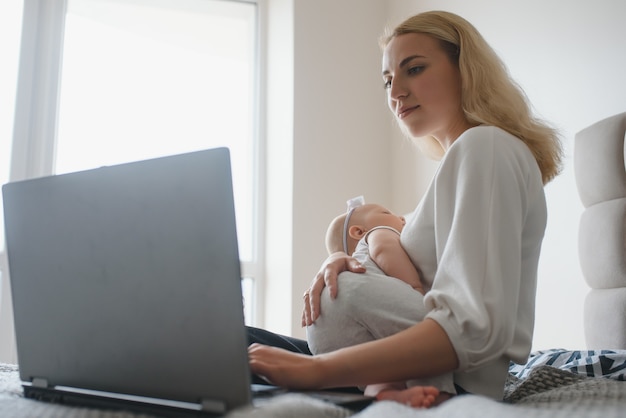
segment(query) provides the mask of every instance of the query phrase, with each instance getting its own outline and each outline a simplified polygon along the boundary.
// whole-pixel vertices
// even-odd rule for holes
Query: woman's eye
[[[408,69],[408,73],[409,75],[413,75],[421,73],[424,69],[426,67],[422,66],[413,66],[415,67],[411,67]]]
[[[384,80],[384,89],[389,89],[391,86],[391,79],[386,79],[388,80]]]

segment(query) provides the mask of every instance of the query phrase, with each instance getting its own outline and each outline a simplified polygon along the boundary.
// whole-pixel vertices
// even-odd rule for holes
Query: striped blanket
[[[526,378],[531,371],[537,367],[543,365],[549,366],[568,371],[578,375],[592,377],[604,377],[622,381],[626,380],[626,350],[594,350],[580,351],[582,350],[571,351],[560,349],[553,349],[549,350],[532,352],[526,365],[521,365],[511,364],[509,369],[510,373],[519,378]]]

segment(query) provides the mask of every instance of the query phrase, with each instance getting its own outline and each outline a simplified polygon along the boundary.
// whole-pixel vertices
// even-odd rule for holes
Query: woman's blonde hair
[[[431,11],[418,14],[404,21],[380,40],[383,48],[397,36],[409,33],[422,33],[439,40],[443,49],[460,70],[462,89],[461,105],[467,119],[472,124],[484,124],[498,127],[521,139],[529,148],[538,162],[544,184],[553,179],[561,170],[562,149],[557,131],[546,123],[534,116],[526,95],[517,83],[511,78],[507,69],[501,60],[472,24],[459,16],[448,12],[438,11]]]

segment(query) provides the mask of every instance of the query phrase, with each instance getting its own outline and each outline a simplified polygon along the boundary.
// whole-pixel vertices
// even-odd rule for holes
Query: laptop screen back
[[[227,410],[250,402],[249,379],[229,152],[221,148],[11,183],[3,187],[7,242],[20,373],[24,382],[44,382],[49,388],[57,385],[196,403],[222,402]]]

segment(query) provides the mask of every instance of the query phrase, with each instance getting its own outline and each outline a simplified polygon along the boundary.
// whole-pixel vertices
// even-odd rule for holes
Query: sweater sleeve
[[[435,240],[438,264],[431,289],[424,300],[430,318],[438,322],[447,333],[458,355],[460,371],[473,369],[503,355],[515,338],[519,300],[527,300],[520,295],[522,275],[523,232],[528,203],[527,185],[529,181],[529,170],[537,170],[527,148],[510,143],[519,139],[503,137],[504,132],[494,129],[479,129],[453,144],[442,163],[433,183],[435,196]],[[529,283],[533,293],[535,283]]]

